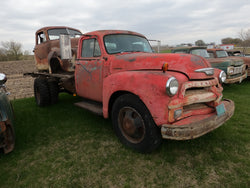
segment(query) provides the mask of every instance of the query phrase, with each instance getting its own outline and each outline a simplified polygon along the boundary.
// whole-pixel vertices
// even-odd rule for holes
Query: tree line
[[[25,59],[29,56],[29,52],[27,50],[25,51],[22,50],[22,44],[18,42],[12,41],[4,41],[6,42],[1,42],[0,53],[0,61],[6,61],[21,60]]]
[[[239,37],[235,38],[228,37],[221,39],[221,44],[233,44],[238,47],[243,47],[243,53],[245,49],[245,48],[250,47],[250,29],[246,30],[244,30],[242,29],[238,34]],[[195,43],[196,46],[206,46],[207,44],[202,40],[197,40]]]

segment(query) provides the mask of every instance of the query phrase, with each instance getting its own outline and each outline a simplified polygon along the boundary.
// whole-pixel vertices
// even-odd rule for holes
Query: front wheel
[[[115,132],[118,137],[123,144],[139,152],[144,153],[150,153],[160,145],[162,141],[162,136],[161,138],[160,130],[155,124],[150,113],[144,104],[137,96],[130,94],[126,94],[119,97],[115,102],[112,109],[112,121]]]

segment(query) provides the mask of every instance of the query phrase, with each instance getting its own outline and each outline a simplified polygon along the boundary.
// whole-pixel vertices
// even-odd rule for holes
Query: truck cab
[[[74,71],[75,64],[74,63],[77,51],[78,40],[82,33],[77,29],[72,28],[63,26],[51,26],[47,27],[44,27],[38,30],[37,31],[35,35],[35,45],[34,50],[36,66],[39,72],[60,73],[73,73]],[[70,37],[71,47],[72,59],[68,59],[66,60],[62,59],[61,55],[60,40],[59,42],[60,36],[61,35],[69,35]]]

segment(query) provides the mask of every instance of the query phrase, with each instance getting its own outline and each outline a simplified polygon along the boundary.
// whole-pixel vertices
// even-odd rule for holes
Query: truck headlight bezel
[[[229,75],[233,75],[234,73],[234,67],[229,66],[227,69],[227,74]]]
[[[179,84],[177,79],[174,77],[170,77],[166,83],[166,91],[169,96],[174,96],[178,91]]]
[[[221,84],[225,82],[227,76],[225,72],[223,71],[221,71],[219,76],[219,80]]]

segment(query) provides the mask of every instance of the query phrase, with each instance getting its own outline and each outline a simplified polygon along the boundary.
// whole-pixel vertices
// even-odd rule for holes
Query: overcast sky
[[[161,40],[162,44],[173,45],[183,43],[192,43],[200,39],[207,43],[213,42],[220,43],[222,38],[230,37],[236,38],[241,29],[250,29],[250,0],[167,0],[6,0],[2,0],[0,8],[0,41],[12,41],[20,42],[23,46],[23,50],[33,51],[36,30],[45,26],[68,26],[76,28],[82,31],[83,33],[96,30],[105,29],[119,29],[135,31],[144,34],[147,38]]]

